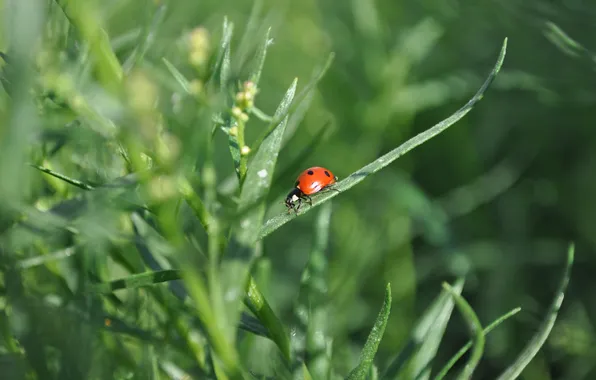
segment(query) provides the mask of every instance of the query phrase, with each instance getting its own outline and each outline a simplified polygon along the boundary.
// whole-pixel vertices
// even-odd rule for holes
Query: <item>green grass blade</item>
[[[330,352],[331,339],[329,335],[328,308],[329,301],[328,290],[328,268],[327,249],[329,238],[329,232],[332,209],[331,202],[322,207],[317,216],[314,228],[314,243],[308,259],[307,265],[302,274],[300,291],[294,311],[298,324],[293,335],[293,349],[301,351],[293,353],[298,357],[304,357],[305,363],[317,379],[328,379],[331,371],[331,361]]]
[[[52,176],[72,185],[84,190],[93,190],[94,187],[81,181],[77,180],[56,172],[52,170],[38,165],[30,164],[30,166],[42,172]]]
[[[269,336],[278,347],[282,353],[286,361],[290,362],[290,345],[288,336],[281,322],[275,314],[266,300],[260,292],[254,280],[250,277],[245,300],[245,304],[257,317],[263,326],[268,330]]]
[[[467,322],[471,332],[474,336],[474,344],[472,352],[468,361],[458,378],[458,379],[465,380],[470,379],[480,360],[484,351],[485,338],[484,337],[482,326],[476,314],[467,301],[448,284],[444,282],[443,288],[447,290],[454,298],[457,306]]]
[[[254,47],[253,42],[257,40],[257,36],[259,27],[262,27],[263,20],[260,16],[264,4],[263,0],[257,0],[253,2],[251,12],[245,24],[245,28],[238,46],[238,50],[235,56],[235,64],[238,69],[244,67],[248,55]]]
[[[409,361],[411,367],[408,372],[411,374],[419,374],[418,376],[423,378],[423,371],[427,370],[428,365],[435,355],[444,333],[447,324],[452,314],[454,306],[454,302],[452,297],[447,292],[443,290],[435,299],[421,317],[413,330],[410,338],[403,349],[399,353],[391,362],[381,377],[381,379],[395,379],[405,371],[404,368]],[[458,292],[462,291],[464,282],[463,278],[459,278],[453,287]],[[416,376],[410,374],[409,378],[415,378]]]
[[[349,380],[365,380],[368,375],[381,340],[390,314],[392,297],[390,284],[387,284],[384,303],[372,329],[368,337],[360,357],[359,363],[348,375],[346,379]]]
[[[473,341],[470,341],[465,345],[454,355],[437,375],[434,380],[441,380],[445,377],[447,373],[455,364],[473,345]],[[521,311],[521,308],[517,307],[518,308],[513,309],[500,317],[484,329],[482,334],[486,335],[506,320],[512,317]]]
[[[231,40],[233,33],[233,23],[229,23],[227,27],[224,24],[224,29],[227,33],[224,34],[224,42],[225,46],[223,49],[223,54],[219,76],[220,80],[220,87],[224,92],[227,87],[230,78],[231,72]]]
[[[221,74],[221,71],[225,71],[223,67],[225,59],[225,55],[228,54],[228,60],[229,58],[229,52],[234,25],[229,22],[227,18],[224,18],[223,27],[222,37],[219,46],[218,53],[213,70],[214,74],[210,80],[217,80],[218,76],[217,74],[219,73],[220,84],[221,82],[221,78],[226,76]]]
[[[507,38],[505,38],[497,61],[491,72],[484,83],[475,95],[461,108],[452,115],[429,129],[413,137],[398,147],[357,171],[338,183],[334,186],[340,193],[349,189],[362,181],[369,176],[377,172],[390,164],[403,155],[432,138],[436,136],[461,119],[483,98],[484,94],[496,77],[500,70],[506,54]],[[263,238],[296,217],[297,213],[284,213],[267,221],[261,230],[259,238]],[[331,191],[314,196],[312,202],[314,207],[338,195],[337,191]],[[297,214],[302,214],[310,211],[313,207],[306,207]]]
[[[304,362],[302,366],[302,367],[304,378],[304,380],[313,380],[313,378],[310,373],[306,364]]]
[[[271,45],[270,36],[271,28],[268,28],[263,41],[257,53],[255,65],[253,71],[249,77],[249,80],[255,83],[255,85],[258,85],[264,65],[268,47]]]
[[[124,289],[129,289],[150,286],[161,283],[181,279],[181,272],[178,270],[162,270],[160,271],[150,272],[133,275],[123,278],[111,281],[107,283],[93,284],[90,288],[91,291],[97,293],[110,293],[117,290]]]
[[[548,314],[538,331],[528,343],[525,348],[513,364],[502,373],[497,380],[508,380],[517,378],[535,356],[546,341],[553,327],[556,320],[563,301],[565,292],[569,281],[571,269],[574,259],[574,255],[575,247],[573,242],[568,247],[567,259],[562,278],[555,297],[549,309]]]
[[[160,4],[155,4],[157,9],[150,9],[149,11],[153,16],[152,20],[145,25],[139,36],[138,42],[133,51],[129,57],[122,66],[125,74],[127,74],[142,61],[146,53],[154,43],[157,31],[163,22],[166,14],[167,4]]]
[[[161,58],[164,64],[177,83],[184,92],[188,94],[192,94],[191,89],[190,81],[170,62],[164,57]]]

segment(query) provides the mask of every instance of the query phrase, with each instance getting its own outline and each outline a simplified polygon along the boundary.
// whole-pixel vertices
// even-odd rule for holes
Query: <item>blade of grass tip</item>
[[[252,72],[249,77],[249,80],[253,82],[256,85],[258,85],[264,65],[267,53],[267,49],[271,44],[270,36],[271,28],[268,28],[263,41],[257,53],[255,60],[255,66]]]
[[[162,23],[166,14],[167,6],[166,2],[161,4],[157,4],[157,9],[152,8],[150,11],[153,16],[152,20],[148,24],[144,26],[142,33],[140,34],[136,44],[135,43],[135,48],[123,65],[123,71],[127,74],[143,59],[146,53],[154,42],[156,33],[159,27]]]
[[[302,365],[302,369],[304,377],[304,380],[313,380],[313,378],[310,373],[306,364],[304,362]]]
[[[565,292],[569,281],[571,269],[573,264],[575,247],[571,242],[568,249],[566,265],[555,297],[550,307],[546,317],[538,331],[530,341],[512,365],[509,366],[498,378],[498,380],[508,380],[517,378],[538,352],[546,341],[554,325],[564,298]]]
[[[219,76],[220,80],[220,87],[222,91],[225,91],[230,78],[231,70],[231,40],[233,33],[233,23],[229,23],[227,29],[224,25],[224,29],[228,33],[224,37],[225,48],[222,44],[223,51],[223,55],[221,63]]]
[[[238,71],[243,67],[246,60],[246,58],[252,47],[252,41],[256,40],[256,31],[262,23],[262,21],[259,17],[263,8],[263,0],[254,0],[251,12],[245,25],[245,29],[239,44],[238,45],[238,50],[235,57],[236,67]]]
[[[282,147],[286,146],[295,134],[304,118],[311,105],[315,95],[314,91],[310,91],[299,103],[298,102],[296,107],[292,107],[291,112],[291,116],[288,122],[287,130],[282,143]],[[330,122],[326,123],[329,124]]]
[[[447,363],[439,372],[435,378],[435,380],[441,380],[445,377],[447,373],[464,354],[471,348],[474,342],[471,339],[467,344],[462,347]],[[521,311],[521,308],[517,307],[518,308],[513,309],[507,313],[501,316],[484,329],[483,333],[485,336],[494,329],[501,324],[506,320],[512,317]]]
[[[259,147],[267,136],[275,129],[277,124],[287,115],[292,112],[306,99],[308,94],[313,90],[329,68],[334,58],[334,54],[331,53],[322,69],[320,71],[305,87],[295,98],[297,100],[290,106],[290,105],[281,113],[276,112],[268,126],[258,138],[253,145],[255,150]]]
[[[297,213],[284,213],[267,221],[261,230],[259,238],[263,238],[294,218],[307,212],[318,205],[334,197],[340,193],[349,189],[365,179],[367,177],[377,172],[390,164],[400,157],[439,134],[464,117],[482,99],[484,94],[494,80],[501,68],[505,57],[507,44],[507,38],[505,38],[500,54],[494,67],[484,83],[475,95],[461,108],[452,115],[425,131],[413,137],[398,147],[352,174],[345,179],[337,183],[334,187],[337,191],[332,191],[320,194],[312,199],[313,207],[306,207]]]
[[[471,379],[472,375],[478,364],[483,354],[485,341],[482,326],[476,314],[467,301],[448,284],[444,282],[443,288],[449,292],[454,297],[455,303],[467,322],[471,332],[474,336],[474,344],[472,352],[468,361],[458,378],[464,380]]]
[[[577,57],[581,55],[586,52],[585,48],[561,29],[559,26],[550,21],[546,21],[544,25],[544,33],[546,37],[562,51],[570,56]]]
[[[226,300],[226,311],[231,325],[236,325],[240,310],[239,306],[249,280],[249,272],[256,255],[256,246],[259,229],[263,222],[265,214],[265,199],[271,186],[275,167],[287,121],[287,116],[266,140],[255,155],[247,172],[245,180],[241,190],[238,209],[242,210],[258,202],[260,203],[236,222],[232,227],[232,232],[226,258],[221,265],[221,278],[223,286],[223,294],[230,295]],[[295,79],[284,97],[278,109],[283,111],[291,102],[295,92],[297,83]]]
[[[297,103],[300,103],[318,84],[320,82],[331,66],[335,58],[335,52],[330,52],[322,68],[313,77],[296,97]]]
[[[348,380],[365,380],[368,375],[381,340],[389,317],[392,301],[390,284],[387,284],[384,302],[380,312],[370,333],[361,354],[358,365],[350,372],[346,378]]]
[[[446,326],[452,314],[454,307],[453,297],[447,291],[443,290],[435,299],[420,318],[413,330],[409,339],[405,346],[391,362],[382,374],[381,379],[393,379],[402,373],[402,370],[410,358],[410,374],[420,374],[421,377],[428,376],[428,369],[425,374],[423,371],[428,368],[428,364],[435,356],[442,339]],[[464,284],[464,279],[459,277],[452,288],[461,294]],[[416,376],[408,376],[413,379]],[[412,356],[416,351],[416,356]]]
[[[175,66],[164,57],[162,57],[162,61],[170,73],[174,78],[176,82],[180,85],[180,89],[184,91],[185,93],[190,94],[192,93],[190,88],[191,88],[190,82],[186,78]]]
[[[217,55],[214,65],[213,70],[214,75],[209,79],[209,83],[218,79],[218,74],[220,72],[226,52],[231,43],[231,39],[233,34],[233,24],[228,21],[227,17],[224,17],[223,25],[222,38],[221,38]],[[221,78],[220,74],[219,78]]]
[[[290,359],[290,345],[288,336],[283,326],[283,325],[259,290],[257,285],[251,276],[249,280],[245,301],[246,305],[268,331],[269,336],[280,350],[283,355],[285,360],[289,363]]]

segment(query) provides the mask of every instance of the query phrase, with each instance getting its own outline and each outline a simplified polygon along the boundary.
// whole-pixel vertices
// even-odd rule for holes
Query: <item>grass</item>
[[[338,181],[334,191],[315,195],[312,206],[293,214],[285,211],[268,218],[280,153],[300,125],[318,86],[334,62],[332,53],[301,89],[298,79],[288,79],[285,94],[263,94],[273,32],[269,25],[258,28],[261,3],[257,1],[239,47],[235,43],[239,28],[226,18],[218,30],[197,28],[169,47],[157,47],[171,3],[155,4],[126,55],[117,53],[98,13],[99,1],[51,1],[47,11],[38,2],[24,1],[14,4],[15,17],[30,14],[30,24],[13,23],[3,76],[4,82],[0,189],[1,311],[0,374],[11,370],[11,378],[63,379],[142,378],[250,379],[255,378],[370,379],[429,378],[455,306],[469,324],[472,339],[435,375],[438,380],[450,374],[468,349],[472,351],[458,378],[470,378],[482,360],[486,334],[520,310],[516,309],[485,328],[463,295],[464,277],[447,286],[415,324],[408,342],[388,360],[376,361],[391,314],[399,306],[388,283],[377,319],[363,322],[371,330],[359,351],[338,365],[336,344],[349,336],[337,336],[332,317],[333,294],[329,289],[329,249],[333,197],[344,197],[362,183],[384,175],[384,168],[457,123],[483,99],[504,63],[508,39],[504,40],[493,69],[475,95],[453,114]],[[258,267],[267,262],[263,255],[264,239],[280,228],[312,211],[316,211],[312,242],[290,316],[280,313],[268,297]],[[500,378],[515,379],[542,347],[556,319],[569,277],[574,252],[571,246],[561,286],[540,330]],[[272,116],[257,106],[264,95],[278,100]],[[320,143],[315,138],[296,157],[300,163]],[[233,183],[231,193],[220,191],[225,178]],[[32,58],[22,47],[39,45]],[[32,73],[34,57],[40,63]]]

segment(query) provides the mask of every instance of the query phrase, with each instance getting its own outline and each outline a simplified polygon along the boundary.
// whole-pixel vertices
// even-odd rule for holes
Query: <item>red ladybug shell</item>
[[[337,177],[330,171],[322,167],[312,167],[302,172],[298,177],[294,186],[299,189],[304,195],[310,195],[318,192],[328,186],[333,184],[337,181]]]

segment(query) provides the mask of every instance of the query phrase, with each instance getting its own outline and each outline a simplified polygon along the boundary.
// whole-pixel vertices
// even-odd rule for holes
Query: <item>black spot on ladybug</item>
[[[327,177],[331,177],[329,172],[328,171],[324,171],[324,172]]]
[[[307,175],[312,175],[315,173],[311,170],[310,169],[307,173],[309,174]]]

